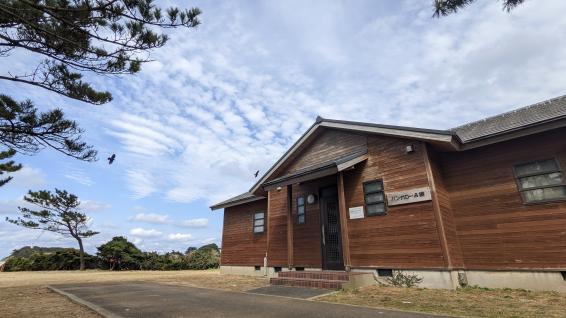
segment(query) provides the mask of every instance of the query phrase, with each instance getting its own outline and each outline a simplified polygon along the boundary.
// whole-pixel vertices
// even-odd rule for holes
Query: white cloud
[[[152,229],[135,228],[130,230],[130,235],[140,238],[149,238],[158,237],[162,235],[162,232]]]
[[[81,208],[86,211],[89,212],[93,212],[110,209],[112,207],[110,204],[103,202],[88,200],[83,200],[85,201],[81,201]]]
[[[547,0],[543,6],[529,0],[510,13],[502,12],[498,1],[481,1],[447,18],[433,19],[430,1],[408,0],[395,2],[371,1],[352,5],[346,2],[310,1],[292,1],[283,3],[267,2],[260,5],[209,2],[201,3],[207,19],[201,28],[192,32],[173,30],[166,48],[154,52],[152,58],[158,61],[144,65],[140,74],[128,77],[94,77],[98,87],[110,87],[115,99],[109,107],[90,109],[69,107],[68,114],[83,124],[102,129],[88,129],[89,135],[120,155],[115,164],[126,172],[118,177],[125,180],[134,198],[139,199],[154,196],[176,202],[214,202],[246,191],[255,181],[253,174],[257,169],[262,173],[311,125],[317,115],[332,118],[443,129],[565,93],[566,81],[566,42],[555,39],[566,32],[565,1]],[[31,65],[22,54],[15,54],[0,66],[0,70]],[[18,90],[20,95],[37,94],[31,90]],[[349,16],[347,24],[335,16]]]
[[[18,207],[23,207],[29,204],[22,199],[24,198],[20,198],[16,199],[12,199],[0,200],[0,215],[3,214],[17,214],[19,211]]]
[[[216,238],[215,237],[212,237],[208,238],[201,240],[201,243],[205,245],[208,244],[214,243],[216,242]]]
[[[168,237],[169,240],[178,241],[188,241],[192,239],[193,238],[192,234],[188,233],[176,233],[172,234],[169,234]]]
[[[149,172],[139,170],[131,169],[126,171],[128,183],[133,193],[133,198],[142,198],[150,195],[156,191],[155,183],[152,176]]]
[[[64,175],[65,178],[72,180],[82,185],[87,186],[92,186],[94,183],[91,178],[84,170],[75,168],[71,168]]]
[[[152,223],[159,224],[166,224],[170,222],[169,220],[169,216],[167,215],[162,214],[144,213],[139,213],[129,219],[132,221],[135,221]]]
[[[206,218],[198,218],[194,219],[190,219],[184,220],[179,223],[180,226],[191,228],[203,228],[208,226],[209,220]]]
[[[6,185],[11,187],[14,186],[23,188],[27,189],[40,187],[46,184],[46,177],[42,170],[40,169],[24,165],[22,169],[16,172],[7,174],[8,176],[12,176],[14,178]]]

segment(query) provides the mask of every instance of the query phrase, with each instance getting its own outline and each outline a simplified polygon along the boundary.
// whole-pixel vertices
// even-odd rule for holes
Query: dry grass
[[[118,272],[95,270],[88,270],[83,272],[77,271],[52,271],[30,272],[0,272],[0,288],[6,287],[27,286],[43,286],[53,284],[82,283],[94,282],[98,283],[103,282],[115,282],[136,281],[170,283],[188,285],[203,287],[233,290],[244,290],[264,286],[269,282],[264,278],[228,275],[221,275],[218,270],[195,271],[124,271]]]
[[[10,287],[0,288],[0,316],[5,318],[34,317],[43,317],[64,318],[68,317],[87,318],[102,318],[99,315],[87,308],[72,302],[65,297],[51,291],[44,287],[32,286],[21,286],[17,287]]]
[[[472,288],[460,289],[456,291],[423,289],[415,289],[375,286],[372,286],[352,291],[344,291],[318,299],[318,300],[365,306],[423,312],[468,317],[552,317],[566,317],[566,295],[556,292],[537,292],[521,290]]]
[[[0,317],[61,317],[100,318],[97,314],[82,306],[72,302],[65,297],[51,291],[45,287],[52,284],[116,282],[137,281],[154,282],[241,291],[263,286],[268,283],[267,279],[261,278],[226,275],[220,275],[218,270],[202,271],[138,271],[116,272],[91,270],[83,272],[75,271],[14,272],[0,272]]]

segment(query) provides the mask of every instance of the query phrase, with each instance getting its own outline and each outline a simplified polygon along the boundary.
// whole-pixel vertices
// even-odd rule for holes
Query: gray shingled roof
[[[502,133],[511,131],[533,125],[566,117],[566,95],[555,98],[508,112],[498,115],[473,122],[451,129],[464,143]]]

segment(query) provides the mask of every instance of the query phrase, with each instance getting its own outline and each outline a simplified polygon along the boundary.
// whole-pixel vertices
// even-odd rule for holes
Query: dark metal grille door
[[[323,225],[323,247],[324,269],[340,270],[343,269],[343,262],[341,248],[341,238],[338,203],[337,196],[321,197]]]

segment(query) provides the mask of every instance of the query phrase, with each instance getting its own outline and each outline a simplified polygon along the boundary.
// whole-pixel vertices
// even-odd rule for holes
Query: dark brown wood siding
[[[444,235],[446,244],[443,248],[446,249],[445,254],[450,260],[450,262],[445,261],[446,266],[452,268],[463,268],[464,266],[462,254],[458,238],[457,231],[449,195],[442,175],[439,163],[439,156],[434,150],[427,146],[427,154],[430,167],[430,171],[429,180],[432,188],[433,202],[438,210],[439,217],[441,224],[438,228],[442,228],[442,233],[439,235]]]
[[[431,201],[388,207],[387,215],[381,216],[367,216],[362,219],[348,220],[351,261],[353,267],[420,268],[440,268],[444,266],[443,255],[433,209],[433,205]],[[346,207],[364,206],[363,182],[379,179],[383,180],[386,192],[396,191],[429,186],[423,151],[424,144],[414,141],[384,137],[373,137],[368,137],[368,160],[350,171],[344,173]],[[405,154],[405,147],[411,144],[415,146],[415,153]]]
[[[265,255],[267,243],[267,233],[258,234],[254,234],[252,221],[254,213],[260,211],[267,212],[267,199],[226,208],[224,212],[224,221],[222,237],[222,242],[221,265],[263,266],[263,260]]]
[[[288,263],[287,252],[287,187],[284,187],[280,190],[273,190],[269,191],[268,227],[268,235],[269,239],[268,250],[268,266],[287,266]]]
[[[280,172],[277,172],[278,176],[293,172],[303,168],[330,161],[352,153],[366,145],[366,136],[364,135],[357,134],[333,130],[327,130],[322,133],[302,152],[293,160]]]
[[[566,129],[558,129],[551,132],[543,133],[459,153],[443,153],[440,166],[445,186],[449,194],[459,240],[466,268],[473,269],[529,269],[566,268],[566,203],[523,204],[514,176],[513,168],[515,164],[532,160],[551,158],[558,158],[562,167],[566,167]]]

